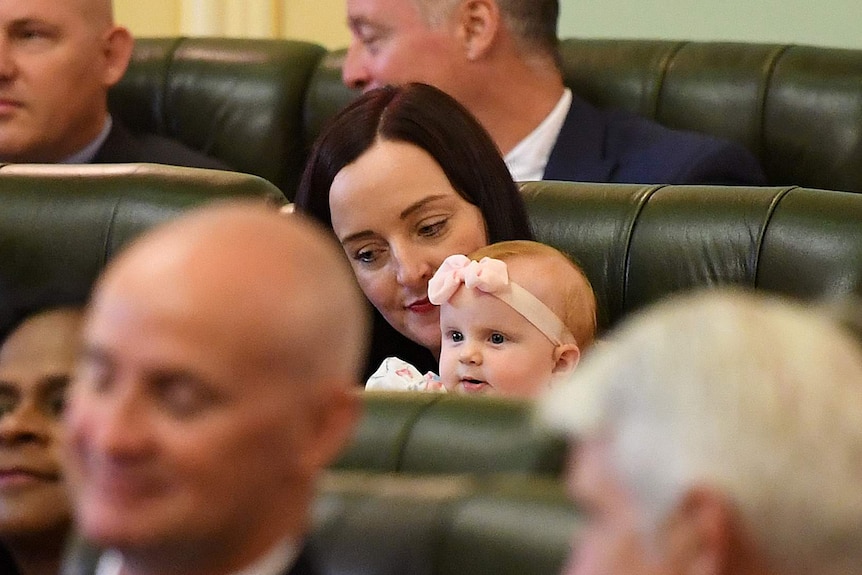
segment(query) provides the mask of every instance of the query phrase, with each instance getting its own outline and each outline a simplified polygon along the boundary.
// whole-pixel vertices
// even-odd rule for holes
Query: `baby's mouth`
[[[474,378],[466,377],[462,377],[459,382],[461,387],[464,392],[469,393],[479,393],[484,392],[487,386],[487,382]]]

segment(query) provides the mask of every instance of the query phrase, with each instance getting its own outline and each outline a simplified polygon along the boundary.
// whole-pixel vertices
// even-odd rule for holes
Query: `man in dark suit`
[[[755,158],[741,146],[704,135],[667,129],[649,120],[625,114],[601,112],[578,98],[564,85],[559,63],[557,28],[560,0],[346,0],[352,39],[342,71],[345,85],[364,90],[391,83],[420,82],[432,84],[454,96],[479,119],[498,145],[515,180],[558,179],[562,180],[629,183],[694,183],[765,184],[765,178]]]
[[[114,24],[111,0],[10,0],[0,4],[0,163],[61,163],[150,162],[225,169],[223,164],[176,142],[156,136],[134,136],[107,112],[107,91],[119,81],[125,72],[131,55],[133,40],[128,30]]]
[[[282,215],[269,205],[239,204],[205,208],[149,233],[114,260],[98,282],[82,330],[83,351],[77,373],[70,386],[67,413],[66,462],[74,514],[81,537],[102,551],[96,572],[129,575],[226,575],[231,573],[312,574],[313,558],[304,545],[317,476],[345,445],[358,416],[357,386],[369,326],[364,302],[340,249],[326,233],[299,215]]]

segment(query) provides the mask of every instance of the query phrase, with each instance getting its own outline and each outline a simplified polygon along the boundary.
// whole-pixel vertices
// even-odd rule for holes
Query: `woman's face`
[[[66,498],[59,451],[61,420],[65,389],[74,366],[78,348],[80,312],[69,309],[57,309],[33,316],[21,324],[0,346],[0,506],[4,510],[0,517],[0,537],[12,537],[25,533],[53,532],[66,527],[70,521],[70,509]]]
[[[441,343],[438,307],[428,303],[426,284],[444,258],[455,253],[468,253],[488,243],[484,219],[479,209],[462,198],[451,185],[442,169],[429,154],[417,146],[403,142],[379,140],[354,162],[343,168],[335,177],[329,193],[333,228],[349,259],[363,292],[389,323],[405,336],[438,354]]]

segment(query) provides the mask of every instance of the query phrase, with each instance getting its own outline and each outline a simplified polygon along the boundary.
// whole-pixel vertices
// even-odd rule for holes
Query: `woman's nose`
[[[437,266],[432,263],[430,258],[420,250],[416,250],[408,248],[401,248],[395,254],[396,266],[396,279],[400,285],[410,288],[416,288],[427,289],[427,285],[428,281],[432,276]]]

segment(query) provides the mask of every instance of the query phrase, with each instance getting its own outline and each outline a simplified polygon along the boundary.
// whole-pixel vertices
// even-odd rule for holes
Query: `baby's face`
[[[533,325],[505,303],[493,296],[463,286],[440,308],[442,339],[440,359],[440,374],[442,382],[448,391],[472,393],[491,393],[513,397],[534,397],[548,385],[555,365],[554,345]]]

